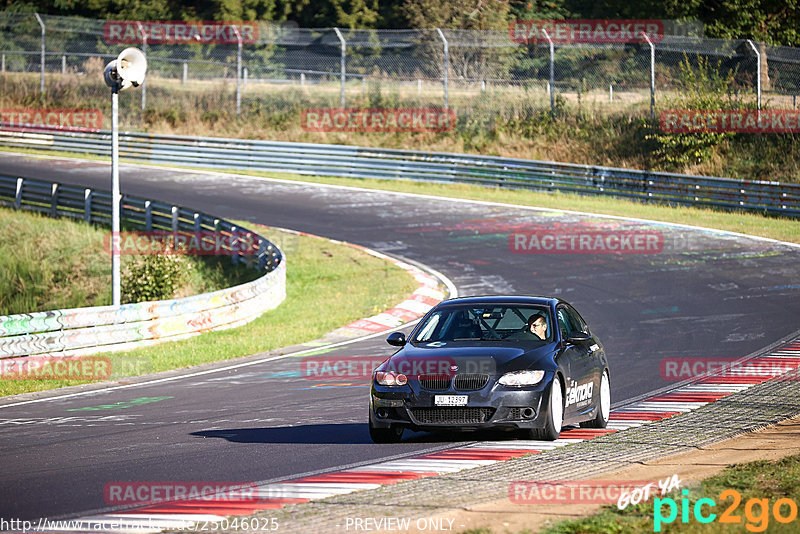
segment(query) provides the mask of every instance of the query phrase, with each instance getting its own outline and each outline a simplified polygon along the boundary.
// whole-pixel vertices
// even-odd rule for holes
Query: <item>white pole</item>
[[[45,90],[45,26],[41,18],[38,13],[34,13],[37,20],[40,25],[41,29],[41,45],[40,68],[40,93],[43,94]]]
[[[609,84],[609,102],[613,102],[613,84]]]
[[[126,65],[119,63],[124,60],[131,61],[130,51],[123,58],[121,53],[119,57],[107,65],[104,74],[105,83],[112,89],[112,103],[111,176],[112,180],[111,203],[112,212],[111,219],[112,295],[112,302],[115,307],[121,306],[120,250],[119,245],[121,200],[119,178],[119,91],[129,86],[139,86],[144,82],[146,67],[146,57],[139,51],[134,49],[132,59],[134,63],[133,72],[127,68],[123,69]]]
[[[136,23],[141,35],[143,48],[142,52],[147,56],[147,36],[141,23],[137,21]],[[141,97],[141,109],[144,110],[146,106],[146,88],[144,80],[141,85],[142,94]]]
[[[340,102],[340,107],[345,109],[345,101],[346,103],[345,94],[346,70],[346,42],[338,28],[333,28],[340,42],[341,49],[340,68],[341,89]]]
[[[752,49],[756,55],[757,59],[757,109],[760,110],[761,108],[761,97],[762,91],[761,74],[761,55],[757,48],[752,41],[748,39],[747,42]]]
[[[119,90],[115,86],[112,90],[112,222],[112,299],[113,306],[120,306],[121,302],[120,251],[118,247],[119,234],[120,230],[120,195],[119,172],[119,145],[118,122],[118,104]]]
[[[437,31],[443,43],[443,50],[444,54],[443,65],[443,76],[444,98],[444,109],[448,109],[448,82],[449,60],[449,44],[442,31],[439,27]]]
[[[237,52],[237,71],[236,78],[237,76],[236,99],[236,114],[239,115],[241,111],[241,91],[242,57],[242,38],[237,26],[232,26],[234,32],[237,38],[238,45]]]
[[[650,104],[651,120],[654,120],[655,116],[654,112],[655,100],[655,72],[654,68],[655,62],[655,49],[654,45],[648,36],[646,32],[642,32],[641,34],[648,44],[650,48],[650,54],[651,58],[650,65],[650,97],[651,95]]]
[[[550,59],[550,79],[548,87],[549,91],[551,107],[551,115],[555,114],[554,113],[554,93],[555,89],[554,84],[554,44],[547,31],[543,29],[542,32],[549,43]]]

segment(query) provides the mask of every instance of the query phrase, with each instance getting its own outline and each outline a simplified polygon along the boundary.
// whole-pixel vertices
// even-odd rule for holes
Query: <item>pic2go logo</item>
[[[765,498],[751,498],[745,503],[744,514],[746,521],[745,528],[751,532],[763,532],[768,528],[770,511],[778,523],[787,524],[797,519],[798,511],[797,504],[789,498],[777,499],[770,510],[769,500]],[[681,522],[687,525],[690,521],[690,511],[698,523],[706,524],[715,521],[718,515],[711,511],[718,505],[712,498],[700,498],[692,506],[688,500],[689,491],[685,489],[681,491],[684,497],[680,501]],[[663,524],[672,524],[677,518],[679,508],[674,498],[654,498],[653,518],[654,522],[654,532],[661,532]],[[735,513],[742,501],[741,494],[736,490],[723,490],[718,497],[721,502],[731,498],[732,502],[719,517],[718,522],[725,524],[742,524],[742,517]],[[664,506],[669,510],[665,517]]]

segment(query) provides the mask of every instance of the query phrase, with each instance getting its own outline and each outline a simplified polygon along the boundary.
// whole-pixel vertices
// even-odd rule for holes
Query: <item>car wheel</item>
[[[556,375],[551,383],[544,427],[536,429],[530,429],[526,434],[529,439],[534,439],[550,441],[556,440],[560,434],[562,425],[564,408],[563,401],[563,396],[560,377]]]
[[[597,414],[594,419],[581,423],[581,426],[587,428],[605,428],[609,420],[610,408],[610,384],[607,370],[604,371],[601,379],[600,390]]]
[[[404,429],[403,427],[396,425],[391,425],[387,428],[375,428],[370,419],[369,424],[369,433],[370,437],[374,443],[397,443],[401,440]]]

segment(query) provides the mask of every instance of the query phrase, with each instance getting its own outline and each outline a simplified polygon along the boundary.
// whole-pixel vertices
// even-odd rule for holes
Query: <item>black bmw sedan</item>
[[[401,439],[404,429],[439,431],[496,428],[515,430],[525,439],[556,440],[563,425],[580,424],[587,427],[603,428],[607,425],[610,409],[610,373],[603,347],[576,310],[568,303],[558,298],[515,296],[486,296],[451,299],[441,302],[427,313],[407,338],[400,331],[390,334],[386,342],[401,348],[373,371],[370,399],[369,432],[375,443],[397,442]]]

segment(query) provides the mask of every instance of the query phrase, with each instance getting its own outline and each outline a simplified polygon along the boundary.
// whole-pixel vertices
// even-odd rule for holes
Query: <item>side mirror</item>
[[[405,334],[401,332],[393,332],[387,337],[386,342],[391,345],[401,347],[405,345],[406,341]]]
[[[568,343],[575,344],[584,344],[592,341],[592,336],[585,332],[574,332],[569,334],[566,340]]]

